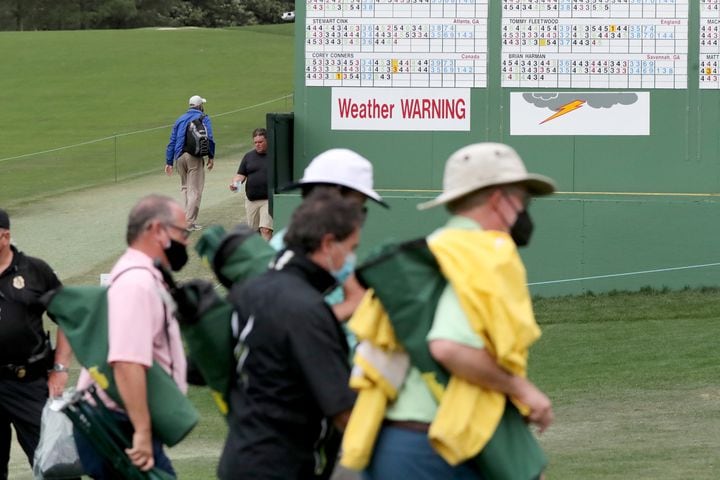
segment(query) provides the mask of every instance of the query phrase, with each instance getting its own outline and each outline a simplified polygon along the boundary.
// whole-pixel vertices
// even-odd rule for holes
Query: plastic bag
[[[48,399],[42,412],[41,423],[41,432],[39,442],[34,455],[34,461],[33,472],[35,480],[65,479],[80,477],[83,473],[73,436],[73,426],[68,417],[60,411],[66,402],[66,397],[71,394],[67,392],[60,399]]]

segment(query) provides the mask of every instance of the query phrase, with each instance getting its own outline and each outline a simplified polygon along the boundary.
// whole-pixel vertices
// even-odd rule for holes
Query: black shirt
[[[237,173],[246,177],[245,191],[248,199],[252,201],[268,199],[267,153],[260,154],[255,149],[245,154],[239,166]]]
[[[221,479],[250,478],[304,479],[312,477],[315,464],[313,454],[315,445],[321,435],[321,424],[329,424],[330,418],[353,407],[355,394],[348,386],[350,370],[348,362],[348,347],[339,324],[321,294],[336,284],[333,277],[302,254],[286,251],[277,262],[282,265],[287,256],[291,257],[281,270],[271,270],[241,286],[233,287],[229,297],[238,314],[240,373],[231,391],[229,422],[230,429],[218,471]]]
[[[0,365],[15,364],[24,364],[32,355],[40,352],[44,346],[45,335],[42,320],[44,307],[39,301],[40,297],[48,291],[59,287],[61,283],[49,265],[40,259],[24,255],[11,245],[13,253],[12,262],[6,270],[0,273]]]

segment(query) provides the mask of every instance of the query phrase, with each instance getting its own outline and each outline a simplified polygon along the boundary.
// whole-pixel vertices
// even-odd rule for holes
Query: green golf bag
[[[228,301],[220,297],[211,283],[203,280],[193,280],[177,285],[170,272],[161,265],[156,264],[178,307],[177,316],[188,353],[188,360],[199,372],[210,389],[220,412],[225,416],[228,411],[228,397],[231,384],[235,377],[235,356],[233,352],[234,344],[231,328],[232,306]],[[222,226],[212,226],[204,231],[195,248],[206,264],[211,266],[218,280],[227,288],[265,272],[275,255],[274,250],[255,232],[246,225],[240,225],[227,234]]]
[[[113,369],[107,362],[108,352],[108,314],[107,287],[93,286],[64,286],[49,294],[44,299],[48,315],[55,320],[66,336],[79,363],[88,370],[95,381],[118,405],[124,406],[114,380]],[[178,388],[171,376],[155,362],[147,371],[147,399],[151,417],[153,433],[163,444],[170,446],[176,445],[192,430],[199,418],[198,413],[187,398]]]
[[[265,272],[276,255],[275,250],[256,232],[250,229],[248,225],[240,224],[227,234],[222,226],[212,226],[205,230],[194,248],[206,264],[211,267],[221,284],[228,289],[235,283],[241,282]]]
[[[111,412],[103,403],[97,394],[94,386],[85,391],[76,392],[71,400],[62,408],[62,412],[71,420],[76,429],[83,433],[87,439],[91,441],[96,452],[104,458],[113,468],[115,472],[121,474],[123,478],[130,480],[171,480],[175,478],[168,473],[157,468],[144,472],[137,468],[131,461],[124,450],[132,446],[132,432],[123,431]],[[92,396],[95,405],[90,404],[83,396],[87,392]]]
[[[426,339],[427,333],[431,328],[438,301],[448,282],[441,273],[437,262],[427,246],[425,238],[416,240],[384,246],[356,269],[356,278],[366,288],[372,288],[388,314],[397,338],[410,356],[411,363],[423,373],[433,372],[437,381],[445,385],[449,379],[447,372],[431,357]]]
[[[356,269],[356,277],[367,288],[372,288],[387,313],[397,339],[408,353],[412,365],[418,369],[426,380],[430,378],[444,387],[449,381],[449,373],[431,357],[426,338],[432,324],[439,299],[448,282],[440,271],[440,267],[424,238],[402,243],[385,246]],[[501,421],[487,444],[474,459],[484,478],[497,479],[529,479],[537,475],[547,463],[547,459],[517,408],[508,400]]]
[[[233,311],[232,305],[217,294],[212,284],[204,280],[192,280],[180,285],[176,284],[171,274],[166,268],[159,266],[166,284],[178,307],[176,314],[182,335],[186,345],[189,365],[196,369],[202,378],[202,383],[194,383],[207,385],[220,412],[225,416],[228,411],[228,397],[234,370],[235,361],[233,353],[233,342],[230,321]]]

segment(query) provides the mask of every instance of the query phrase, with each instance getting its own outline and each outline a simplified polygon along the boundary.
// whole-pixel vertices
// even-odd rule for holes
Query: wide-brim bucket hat
[[[433,200],[419,204],[416,208],[423,210],[447,203],[477,190],[492,186],[508,184],[519,184],[525,186],[530,194],[534,196],[548,195],[554,192],[556,187],[552,179],[541,174],[528,173],[522,160],[515,150],[508,145],[488,142],[469,145],[453,153],[448,159],[445,166],[443,181],[443,192]]]

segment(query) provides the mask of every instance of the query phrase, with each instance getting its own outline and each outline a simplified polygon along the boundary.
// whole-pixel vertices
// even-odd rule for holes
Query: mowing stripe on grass
[[[50,153],[73,148],[92,144],[109,140],[115,138],[128,136],[145,133],[157,130],[170,128],[174,124],[168,124],[159,126],[130,132],[120,133],[71,145],[67,145],[51,149],[4,158],[0,158],[0,163],[7,161],[38,155]],[[233,110],[211,115],[214,117],[220,117],[233,114],[271,104],[284,99],[293,98],[292,93],[281,97],[276,98]]]

